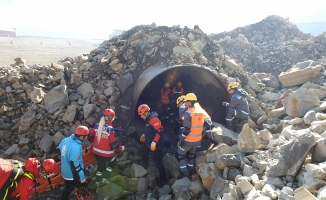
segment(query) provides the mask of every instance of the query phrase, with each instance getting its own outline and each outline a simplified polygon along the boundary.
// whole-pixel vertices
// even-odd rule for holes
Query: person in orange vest
[[[150,107],[149,106],[145,104],[141,104],[138,108],[138,115],[146,122],[145,127],[144,134],[140,137],[140,141],[144,143],[141,147],[140,151],[144,162],[144,165],[145,169],[148,165],[149,161],[148,153],[151,152],[156,165],[157,165],[160,175],[160,180],[161,182],[165,181],[166,177],[165,166],[164,168],[163,162],[164,136],[163,137],[164,132],[163,127],[157,113],[153,111],[150,111]]]
[[[114,120],[116,115],[114,111],[111,109],[107,109],[103,112],[104,116],[105,123],[101,131],[101,137],[99,141],[98,141],[96,137],[98,133],[99,123],[96,124],[94,128],[90,131],[89,138],[90,141],[93,145],[92,151],[94,154],[97,160],[98,164],[98,168],[96,174],[100,178],[106,170],[108,172],[106,173],[112,172],[113,168],[115,167],[117,162],[116,159],[115,155],[115,151],[123,151],[125,148],[116,142],[114,129],[112,123]],[[107,168],[106,163],[108,163],[108,167]]]
[[[203,113],[202,109],[194,106],[195,102],[197,102],[197,96],[193,93],[188,93],[185,97],[184,102],[185,100],[185,105],[188,109],[184,114],[183,126],[184,125],[178,146],[177,155],[177,159],[179,162],[179,167],[182,174],[186,177],[190,177],[190,172],[194,171],[195,158],[197,146],[201,146],[202,134],[206,117]],[[187,161],[184,159],[187,154]]]
[[[171,95],[170,84],[169,82],[166,82],[163,88],[162,87],[160,91],[161,99],[161,106],[162,114],[163,116],[161,117],[169,118],[170,112],[170,99]]]

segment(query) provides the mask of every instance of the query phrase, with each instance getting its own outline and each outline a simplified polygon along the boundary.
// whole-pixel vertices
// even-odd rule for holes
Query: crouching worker
[[[163,128],[160,121],[156,112],[151,112],[149,106],[145,104],[141,104],[138,108],[138,114],[145,122],[146,123],[144,133],[139,140],[144,143],[141,147],[140,152],[141,152],[145,167],[148,166],[149,160],[149,158],[148,153],[151,152],[154,160],[155,161],[160,174],[160,181],[162,182],[166,180],[166,175],[165,168],[163,164],[163,151],[164,147]]]
[[[224,102],[222,102],[222,106],[223,104],[227,109],[227,113],[225,118],[228,128],[235,132],[237,132],[237,124],[243,119],[248,119],[249,113],[249,108],[248,103],[246,98],[248,94],[244,91],[239,89],[239,85],[237,82],[233,82],[229,84],[228,83],[227,90],[230,96],[230,103]]]
[[[82,190],[85,191],[87,186],[86,180],[84,172],[84,167],[82,155],[82,148],[81,146],[84,139],[85,139],[89,132],[88,128],[85,126],[79,126],[75,129],[75,133],[69,137],[62,140],[57,149],[61,156],[61,172],[62,176],[65,180],[65,187],[61,196],[61,200],[68,200],[70,194],[76,186],[78,189],[76,195],[78,200],[78,195],[79,195],[78,191]],[[83,199],[89,199],[91,195],[87,192],[84,194],[89,196],[83,196]]]
[[[8,159],[0,159],[0,173],[1,177],[0,184],[0,199],[5,200],[9,199],[11,200],[15,199],[24,200],[28,200],[31,194],[31,191],[34,187],[36,178],[48,175],[55,172],[56,168],[56,162],[52,159],[46,159],[42,164],[35,158],[28,158],[26,162],[23,165],[20,161]]]
[[[106,174],[110,174],[117,163],[115,155],[115,151],[123,151],[125,146],[122,146],[116,142],[114,128],[113,130],[112,123],[116,117],[115,112],[111,109],[106,109],[104,112],[104,117],[101,118],[101,122],[96,124],[94,128],[90,131],[89,138],[90,141],[93,145],[92,151],[97,159],[98,164],[98,168],[96,174],[100,178],[106,170]],[[106,175],[105,178],[109,178]],[[105,164],[108,163],[108,166]],[[101,134],[100,136],[97,134]]]
[[[182,133],[180,137],[180,143],[179,147],[177,151],[177,159],[179,162],[179,166],[180,170],[185,177],[190,177],[190,173],[194,172],[195,158],[197,146],[201,145],[202,136],[202,132],[204,127],[204,122],[206,117],[203,111],[200,107],[194,106],[198,99],[194,93],[188,93],[185,97],[184,101],[186,102],[185,104],[188,109],[184,114],[184,122],[183,120],[184,127]],[[187,156],[187,161],[186,158],[186,154]]]

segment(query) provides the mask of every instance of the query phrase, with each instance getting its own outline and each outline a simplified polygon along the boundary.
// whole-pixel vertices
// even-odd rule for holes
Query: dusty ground
[[[55,63],[62,59],[66,57],[73,57],[77,56],[81,54],[86,54],[99,46],[99,44],[103,42],[103,40],[89,40],[73,39],[59,38],[22,36],[17,38],[5,37],[0,37],[0,66],[8,66],[14,63],[14,59],[17,57],[20,57],[26,60],[27,65],[39,64],[48,65],[53,62]],[[70,46],[68,42],[72,43]]]

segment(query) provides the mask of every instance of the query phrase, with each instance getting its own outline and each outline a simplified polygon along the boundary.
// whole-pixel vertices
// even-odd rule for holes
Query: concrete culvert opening
[[[195,93],[201,106],[206,110],[211,117],[213,121],[223,124],[225,124],[225,107],[222,106],[221,102],[228,101],[228,94],[224,85],[213,72],[206,68],[193,64],[183,65],[180,65],[164,67],[159,67],[153,66],[146,69],[139,77],[135,85],[133,100],[133,110],[134,112],[133,121],[137,128],[137,132],[141,135],[143,126],[140,118],[137,114],[137,109],[140,104],[148,104],[151,108],[153,110],[161,114],[159,102],[160,102],[160,90],[164,85],[165,82],[169,82],[171,85],[170,89],[176,86],[180,80],[184,89],[184,95],[191,92]],[[163,123],[165,128],[169,129],[169,123]],[[171,108],[177,109],[174,103]]]

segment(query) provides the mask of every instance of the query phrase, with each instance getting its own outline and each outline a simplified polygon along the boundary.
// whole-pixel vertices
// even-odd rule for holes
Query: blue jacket
[[[241,90],[235,90],[234,94],[230,96],[230,102],[228,106],[228,107],[232,108],[236,108],[239,109],[244,112],[249,114],[249,106],[246,97],[247,97],[247,93],[245,91]]]
[[[151,143],[152,143],[157,132],[157,131],[149,122],[150,119],[154,117],[158,117],[158,115],[157,113],[153,111],[145,121],[145,128],[144,132],[145,136],[145,142],[144,142],[147,147],[150,148]],[[164,146],[164,141],[163,136],[162,134],[159,140],[156,145],[156,149],[159,150],[163,150]]]
[[[85,178],[83,161],[82,158],[82,146],[81,148],[82,141],[77,137],[74,134],[69,137],[62,140],[58,147],[56,148],[60,149],[61,157],[61,173],[64,179],[69,180],[74,180],[74,177],[72,171],[72,167],[71,163],[73,163],[74,167],[77,171],[79,176],[79,180],[81,180]]]

